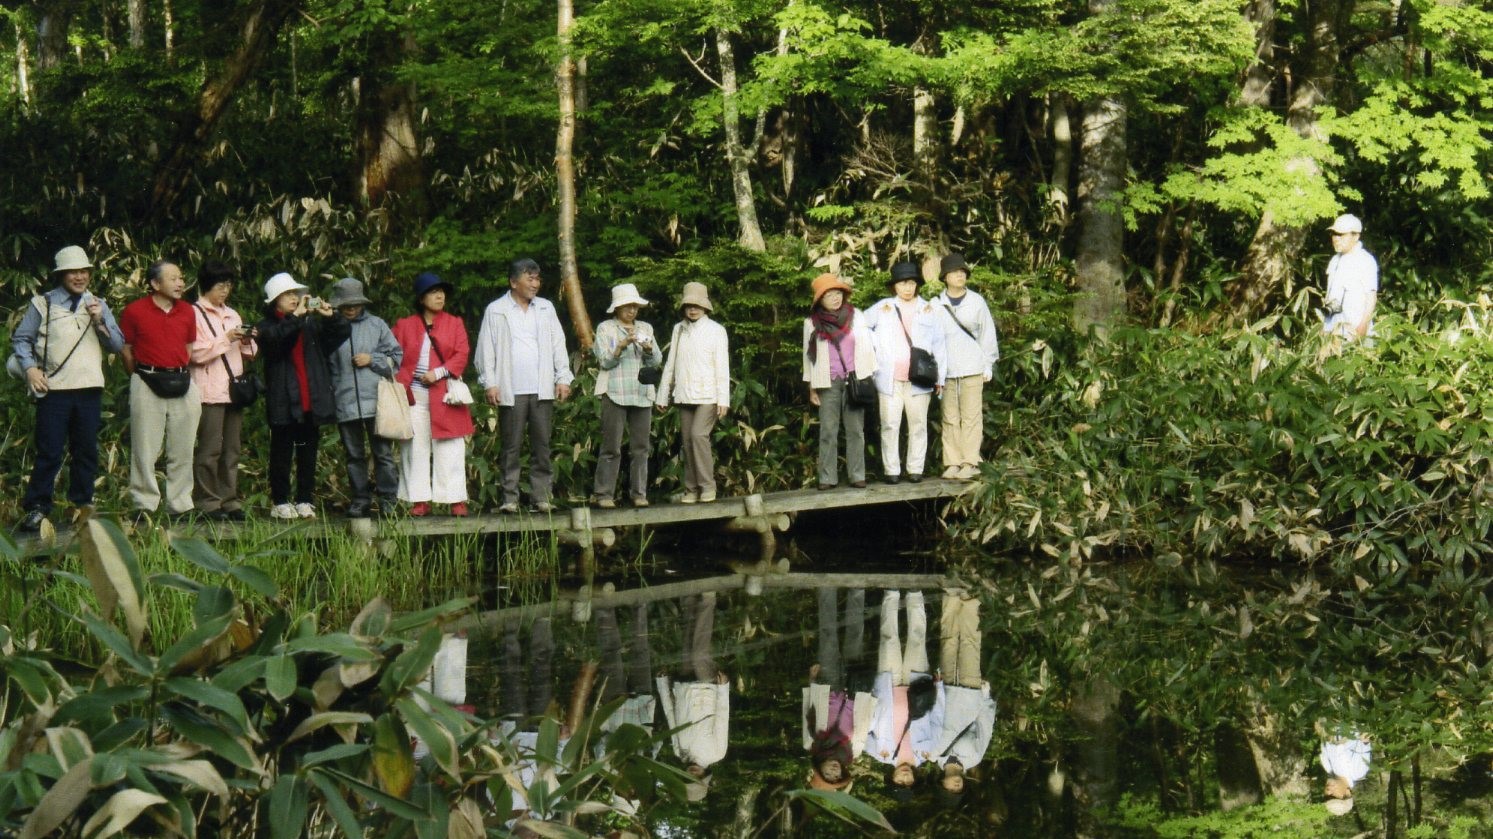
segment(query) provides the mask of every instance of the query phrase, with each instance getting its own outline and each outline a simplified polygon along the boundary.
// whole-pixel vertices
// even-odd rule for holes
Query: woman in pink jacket
[[[414,437],[401,446],[400,498],[411,503],[410,514],[417,517],[430,514],[432,503],[449,504],[452,516],[468,515],[465,458],[465,440],[475,431],[468,405],[446,403],[449,381],[462,377],[470,358],[468,337],[462,319],[444,310],[452,288],[433,273],[421,273],[414,282],[415,314],[397,321],[392,332],[405,353],[396,378],[410,394]]]
[[[244,519],[238,488],[238,472],[244,406],[232,404],[229,385],[231,378],[244,375],[247,364],[257,353],[253,330],[227,302],[235,283],[236,271],[221,261],[209,259],[200,271],[195,305],[197,321],[196,338],[190,348],[192,376],[201,396],[202,408],[195,447],[193,500],[195,509],[209,519],[238,521]]]

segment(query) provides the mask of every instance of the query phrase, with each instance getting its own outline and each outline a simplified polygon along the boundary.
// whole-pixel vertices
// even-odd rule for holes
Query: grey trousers
[[[717,406],[713,404],[698,405],[678,404],[681,429],[681,439],[685,469],[684,485],[687,492],[714,492],[716,488],[711,433],[717,419]]]
[[[540,617],[535,620],[530,629],[528,667],[524,661],[520,620],[516,617],[506,623],[502,644],[499,654],[500,710],[504,715],[526,719],[544,714],[552,701],[554,689],[553,658],[555,645],[550,617]]]
[[[653,672],[647,618],[648,606],[646,602],[635,605],[635,616],[629,633],[627,650],[624,658],[623,641],[613,606],[598,607],[595,611],[601,660],[600,668],[605,680],[601,691],[602,701],[607,702],[627,694],[646,695],[653,690]]]
[[[819,428],[817,479],[820,484],[838,484],[838,448],[840,429],[844,429],[847,473],[851,482],[864,481],[866,476],[865,409],[852,404],[847,395],[846,380],[834,380],[829,388],[816,390],[820,400],[818,412]]]
[[[552,494],[553,475],[551,446],[554,400],[540,400],[536,394],[515,395],[515,405],[500,409],[500,426],[502,441],[501,463],[502,473],[503,504],[517,504],[519,500],[519,486],[521,465],[520,451],[526,430],[530,443],[530,497],[533,502],[548,502]]]
[[[650,435],[652,408],[648,406],[636,407],[616,405],[605,393],[601,398],[602,445],[597,464],[593,492],[595,496],[610,497],[614,495],[621,465],[622,438],[625,429],[629,445],[629,493],[632,498],[646,498],[648,479],[648,459],[650,451]]]
[[[202,405],[194,461],[194,478],[193,499],[195,508],[203,513],[240,510],[242,505],[238,490],[239,464],[241,449],[241,434],[244,411],[227,403]]]
[[[348,476],[350,500],[353,504],[367,506],[375,492],[384,506],[392,505],[397,496],[399,485],[399,475],[393,441],[378,437],[374,432],[374,420],[370,418],[339,422],[339,433],[346,457],[346,471]],[[372,452],[374,467],[370,483],[369,448]]]
[[[694,681],[710,683],[715,681],[718,669],[713,657],[713,629],[716,607],[716,593],[712,591],[684,598],[682,605],[683,617],[683,668],[685,673],[693,676]]]

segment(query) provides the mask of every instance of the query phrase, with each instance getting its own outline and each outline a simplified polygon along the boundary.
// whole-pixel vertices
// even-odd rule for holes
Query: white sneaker
[[[686,491],[678,498],[678,503],[685,504],[692,504],[696,503],[700,500],[697,492],[690,491]]]
[[[980,476],[980,470],[978,466],[973,464],[966,464],[961,466],[957,477],[959,480],[966,481],[972,480]]]
[[[296,505],[294,509],[296,514],[299,518],[312,519],[317,517],[317,512],[313,505],[309,503],[302,502]]]
[[[942,473],[941,477],[946,480],[951,480],[958,479],[962,471],[962,466],[952,465],[946,468]]]
[[[699,503],[711,503],[717,501],[717,494],[715,490],[705,490],[700,492],[699,499]]]
[[[271,509],[270,514],[271,518],[278,519],[294,519],[299,517],[295,506],[287,503],[274,505]]]

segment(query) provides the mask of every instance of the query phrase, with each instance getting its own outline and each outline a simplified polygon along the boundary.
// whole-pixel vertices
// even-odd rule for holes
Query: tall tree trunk
[[[739,226],[738,244],[749,250],[763,252],[767,249],[758,220],[748,164],[749,160],[742,144],[739,121],[738,90],[733,48],[727,30],[717,28],[716,42],[721,69],[721,82],[726,150],[731,176],[734,200]]]
[[[367,74],[359,79],[358,113],[359,133],[357,144],[358,162],[357,178],[361,197],[370,208],[384,206],[391,194],[400,198],[398,222],[416,222],[424,216],[424,175],[415,121],[415,101],[413,85],[393,79],[391,72],[415,47],[411,34],[386,33],[375,37],[378,43],[371,45]]]
[[[139,50],[145,48],[146,38],[146,21],[147,15],[146,0],[127,0],[127,13],[129,33],[129,46],[133,49]]]
[[[918,85],[913,88],[913,160],[918,179],[926,191],[923,197],[931,198],[939,193],[937,181],[940,152],[940,141],[937,111],[937,98],[931,89]],[[912,46],[912,51],[919,55],[928,55],[932,52],[927,34],[921,34]]]
[[[60,0],[56,2],[36,3],[36,10],[38,49],[37,69],[46,70],[60,66],[66,56],[68,48],[68,33],[72,17],[75,11],[75,3],[68,0]]]
[[[1074,325],[1081,333],[1093,328],[1102,339],[1125,312],[1123,221],[1118,205],[1127,167],[1127,146],[1126,141],[1127,105],[1117,97],[1104,97],[1087,103],[1084,109],[1079,169],[1080,228],[1075,259],[1079,294],[1074,305]],[[1107,5],[1111,0],[1096,0],[1092,5]]]
[[[1079,836],[1097,836],[1096,812],[1115,803],[1118,799],[1119,785],[1118,751],[1120,736],[1118,709],[1120,698],[1119,689],[1105,677],[1091,676],[1080,687],[1070,703],[1069,712],[1082,738],[1078,745],[1073,774],[1070,779],[1078,812]]]
[[[163,13],[164,47],[165,53],[169,59],[174,53],[174,22],[172,0],[163,0]]]
[[[579,276],[575,237],[576,195],[573,149],[576,126],[575,78],[576,66],[572,51],[572,32],[574,24],[573,0],[558,0],[558,20],[557,31],[561,48],[560,58],[556,73],[559,113],[556,141],[555,167],[558,193],[558,233],[562,294],[582,351],[589,350],[594,340],[594,332],[584,300]]]
[[[1253,756],[1260,783],[1266,795],[1306,796],[1311,792],[1306,773],[1307,765],[1300,752],[1300,733],[1293,728],[1283,725],[1275,714],[1262,706],[1256,706],[1244,733]]]
[[[1062,221],[1066,221],[1071,205],[1070,187],[1072,175],[1073,139],[1069,98],[1062,94],[1053,94],[1049,96],[1050,128],[1053,146],[1053,164],[1048,193],[1048,200]]]
[[[1214,732],[1214,750],[1217,773],[1220,807],[1225,811],[1260,803],[1263,799],[1263,791],[1259,774],[1249,743],[1241,731],[1232,726],[1222,725]]]
[[[1325,141],[1326,136],[1320,125],[1318,109],[1330,102],[1332,82],[1337,68],[1337,16],[1351,10],[1353,0],[1320,0],[1306,5],[1309,31],[1304,59],[1296,73],[1297,83],[1287,110],[1287,124],[1302,137]],[[1228,311],[1235,320],[1248,320],[1263,310],[1287,285],[1292,265],[1306,241],[1306,229],[1296,226],[1282,225],[1268,209],[1262,215],[1246,254],[1239,279],[1230,286]],[[1248,13],[1257,17],[1257,60],[1247,72],[1240,96],[1241,103],[1268,107],[1271,73],[1262,58],[1274,55],[1268,42],[1273,41],[1276,13],[1272,0],[1255,0]],[[1303,171],[1312,177],[1320,177],[1320,168],[1315,159],[1302,156],[1285,163],[1290,171]]]
[[[17,49],[16,54],[16,66],[17,94],[23,110],[29,110],[31,99],[29,44],[18,20],[15,24]]]
[[[197,109],[183,120],[178,138],[164,164],[158,169],[151,192],[150,213],[158,218],[170,212],[186,186],[202,149],[236,94],[254,71],[275,41],[276,35],[299,6],[299,0],[259,0],[250,10],[242,25],[240,45],[228,58],[219,74],[207,80],[199,94]]]

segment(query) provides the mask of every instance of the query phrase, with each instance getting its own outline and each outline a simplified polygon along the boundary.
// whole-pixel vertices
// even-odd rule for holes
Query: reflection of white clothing
[[[898,617],[901,594],[895,590],[887,590],[884,595],[881,607],[880,638],[877,669],[893,675],[895,684],[902,685],[909,684],[913,675],[931,673],[926,646],[926,616],[923,593],[919,591],[910,592],[906,599],[908,629],[905,650],[900,641]]]
[[[873,688],[875,707],[869,720],[864,751],[878,761],[892,765],[897,764],[897,749],[904,730],[894,722],[895,689],[890,673],[883,672],[877,675]],[[943,728],[946,708],[946,691],[943,683],[939,680],[935,685],[935,702],[933,708],[922,717],[904,724],[914,758],[913,766],[917,766],[937,756],[937,741]]]
[[[943,729],[940,733],[934,752],[940,762],[946,764],[953,758],[966,768],[974,767],[982,760],[990,744],[997,709],[995,701],[991,696],[989,686],[986,682],[980,689],[949,685],[944,688],[947,695]]]
[[[1357,337],[1353,332],[1359,323],[1371,317],[1379,283],[1378,265],[1374,257],[1366,251],[1360,243],[1347,253],[1333,256],[1328,265],[1324,302],[1329,314],[1324,323],[1323,332],[1340,334],[1346,337]],[[1370,320],[1368,335],[1375,334]]]
[[[513,789],[512,807],[516,811],[527,811],[529,807],[527,793],[541,773],[536,756],[539,734],[532,730],[518,730],[514,721],[506,720],[499,724],[498,733],[512,745],[519,756],[518,779],[521,789]],[[552,790],[558,784],[557,767],[547,761],[542,771]],[[569,738],[561,738],[557,741],[556,758],[563,754]],[[549,814],[538,814],[543,817]]]
[[[696,681],[675,683],[667,676],[659,676],[656,683],[668,727],[672,729],[684,726],[671,737],[675,753],[684,763],[708,767],[722,759],[726,755],[729,729],[729,684]]]
[[[1371,757],[1371,745],[1359,736],[1352,739],[1324,742],[1321,748],[1320,761],[1323,768],[1329,775],[1344,778],[1348,783],[1350,788],[1367,775]]]

